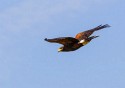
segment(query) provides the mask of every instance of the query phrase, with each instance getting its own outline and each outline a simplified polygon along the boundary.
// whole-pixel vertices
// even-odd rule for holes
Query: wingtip
[[[96,36],[91,36],[94,38],[100,37],[98,35]]]
[[[47,41],[47,38],[43,39],[46,41]]]
[[[106,27],[112,27],[108,24],[103,25]]]
[[[92,36],[88,38],[93,39],[98,37],[100,36]]]

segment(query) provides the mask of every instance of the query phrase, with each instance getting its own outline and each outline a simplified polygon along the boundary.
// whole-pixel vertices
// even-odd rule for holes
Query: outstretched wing
[[[71,37],[58,37],[60,38],[49,39],[45,38],[45,42],[46,41],[53,43],[57,43],[62,44],[66,46],[67,45],[71,45],[75,43],[78,43],[80,41],[76,39]]]
[[[93,32],[104,28],[111,27],[107,24],[103,25],[100,25],[92,29],[82,32],[79,33],[74,37],[79,40],[86,39],[92,34],[93,34]]]

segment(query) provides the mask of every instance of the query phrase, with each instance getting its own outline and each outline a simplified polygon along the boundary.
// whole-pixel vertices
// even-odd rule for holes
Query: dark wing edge
[[[91,34],[94,34],[92,33],[98,30],[100,30],[104,28],[110,27],[110,25],[106,24],[104,25],[100,25],[92,29],[82,32],[78,33],[75,37],[76,39],[80,40],[88,38]]]
[[[49,39],[45,38],[44,40],[51,43],[57,43],[65,45],[70,45],[78,42],[80,41],[72,37],[60,37],[58,38]]]
[[[92,29],[88,30],[89,31],[96,31],[104,28],[111,27],[109,24],[104,24],[106,25],[100,25]]]

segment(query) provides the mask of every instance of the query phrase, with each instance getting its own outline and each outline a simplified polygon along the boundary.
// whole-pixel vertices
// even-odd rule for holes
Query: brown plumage
[[[99,36],[89,36],[91,35],[96,31],[104,28],[111,27],[107,24],[103,25],[100,25],[92,29],[82,32],[78,33],[75,37],[76,38],[70,37],[62,37],[51,39],[44,38],[46,39],[44,40],[52,43],[58,43],[64,45],[58,49],[59,52],[62,51],[66,52],[71,51],[77,50],[78,49],[83,46],[87,44],[93,39]]]

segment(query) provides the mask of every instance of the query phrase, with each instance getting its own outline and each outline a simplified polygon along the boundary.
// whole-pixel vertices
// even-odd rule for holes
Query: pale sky
[[[125,33],[125,0],[0,0],[0,88],[125,88]],[[96,39],[92,40],[92,42],[76,51],[72,52],[62,53],[64,52],[58,53],[57,50],[62,45],[49,43],[43,40],[46,38],[52,38],[70,36],[74,37],[78,33],[97,26],[101,24],[108,24],[112,27],[106,29],[95,32],[93,35],[99,35],[100,37]]]

